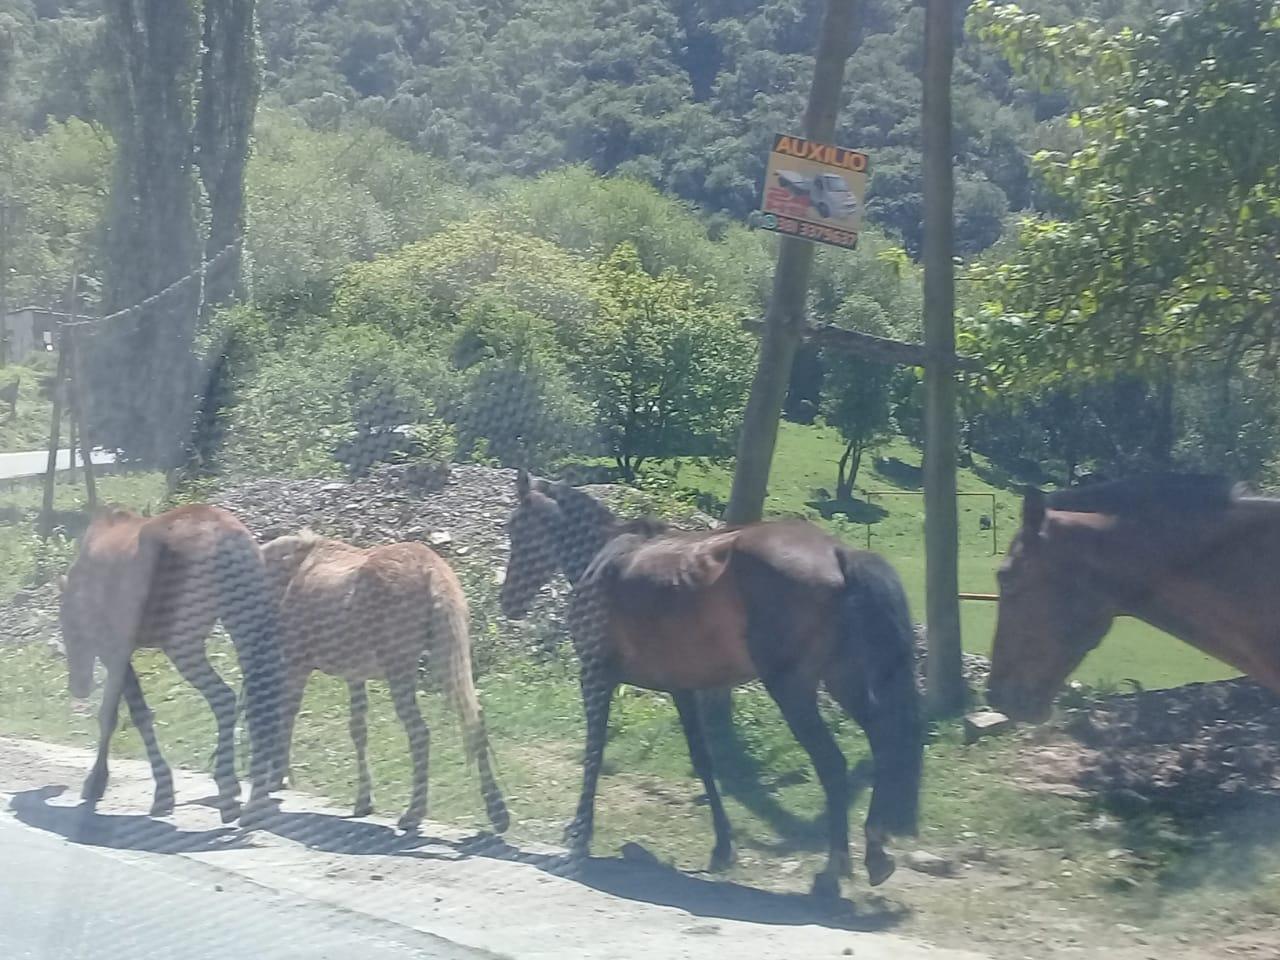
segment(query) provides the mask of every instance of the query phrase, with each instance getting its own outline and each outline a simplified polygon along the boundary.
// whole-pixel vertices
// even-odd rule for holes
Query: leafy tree
[[[692,283],[671,270],[655,277],[645,272],[635,248],[623,244],[600,267],[601,307],[597,319],[582,331],[581,376],[596,407],[601,437],[625,478],[632,479],[647,459],[677,456],[715,456],[731,451],[749,380],[753,346],[733,316],[696,291]]]
[[[540,469],[550,467],[570,456],[591,455],[594,445],[591,428],[592,412],[586,401],[579,395],[566,368],[553,324],[493,296],[475,299],[461,310],[452,352],[454,364],[462,370],[465,383],[457,408],[448,408],[458,436],[460,456],[491,458],[504,465]]]
[[[112,143],[106,132],[97,126],[73,119],[51,122],[43,133],[26,139],[14,130],[0,138],[0,203],[5,213],[4,257],[9,271],[7,295],[10,306],[59,301],[67,294],[73,269],[94,277],[100,268],[98,240],[100,224],[107,200]]]
[[[249,281],[254,298],[263,303],[302,296],[326,300],[332,283],[350,263],[372,258],[428,236],[469,215],[476,204],[444,162],[417,153],[381,130],[356,124],[340,132],[310,130],[296,118],[278,110],[262,110],[258,117],[253,154],[247,168]]]
[[[1039,155],[1036,165],[1068,216],[1024,222],[1017,253],[987,272],[987,305],[972,327],[973,344],[985,350],[1000,382],[1027,388],[1124,369],[1152,375],[1203,359],[1269,364],[1279,348],[1274,336],[1276,238],[1280,233],[1280,120],[1273,106],[1280,94],[1280,9],[1273,1],[1209,0],[1193,11],[1166,16],[1142,29],[1110,36],[1096,23],[1051,27],[1033,15],[980,0],[971,14],[980,33],[1003,49],[1019,70],[1040,82],[1067,86],[1083,105],[1072,115],[1083,141],[1075,152]]]
[[[438,414],[434,397],[450,391],[455,377],[423,341],[397,339],[369,325],[334,325],[316,321],[309,330],[288,338],[280,350],[263,357],[247,374],[234,403],[223,412],[225,443],[222,458],[225,471],[235,476],[273,474],[300,476],[333,475],[341,469],[336,454],[358,439],[374,437],[373,427],[397,426],[404,422],[414,425],[419,456],[447,460],[455,450],[452,432]],[[390,443],[381,450],[351,451],[350,462],[366,464],[391,452]]]
[[[846,444],[837,465],[836,500],[843,502],[850,500],[864,454],[892,436],[892,424],[889,389],[893,373],[892,366],[849,355],[829,364],[826,373],[827,383],[823,411],[826,422],[837,429]]]

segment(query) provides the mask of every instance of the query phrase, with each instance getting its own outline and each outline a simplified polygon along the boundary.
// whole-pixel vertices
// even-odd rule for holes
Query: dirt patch
[[[1107,805],[1125,812],[1151,808],[1191,821],[1217,811],[1280,801],[1280,697],[1251,681],[1240,679],[1113,696],[1068,712],[1058,727],[1080,748],[1072,752],[1063,742],[1039,750],[1052,752],[1051,763],[1038,764],[1046,782],[1072,783]]]

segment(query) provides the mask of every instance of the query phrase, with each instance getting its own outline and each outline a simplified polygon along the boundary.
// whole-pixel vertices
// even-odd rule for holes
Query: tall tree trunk
[[[780,416],[804,322],[814,250],[812,244],[801,240],[782,237],[756,370],[740,436],[732,488],[725,519],[733,524],[761,520]],[[852,48],[855,0],[827,0],[816,57],[814,76],[804,120],[804,135],[813,141],[832,142],[842,95],[845,64]],[[720,741],[732,731],[731,696],[728,690],[704,694],[707,728],[713,740]]]
[[[209,206],[209,227],[205,250],[206,259],[220,258],[210,266],[206,279],[205,300],[210,308],[240,298],[242,250],[233,246],[243,237],[245,196],[244,180],[260,86],[255,17],[256,0],[204,0],[203,48],[195,134],[195,157]]]
[[[150,298],[197,268],[200,254],[192,144],[193,94],[200,36],[196,0],[106,0],[104,21],[111,85],[110,122],[117,148],[107,225],[104,307],[110,313]],[[177,464],[193,406],[193,345],[199,298],[198,283],[188,281],[147,306],[103,326],[87,354],[95,359],[90,374],[95,416],[94,435],[108,446],[119,446],[130,456],[167,469]]]
[[[860,468],[860,464],[864,449],[864,445],[861,440],[849,441],[838,463],[838,469],[836,499],[840,503],[852,499],[852,491]]]
[[[953,62],[953,5],[951,0],[926,0],[922,128],[924,191],[924,335],[926,355],[925,440],[924,472],[926,564],[927,674],[928,708],[936,717],[956,714],[964,709],[966,694],[963,678],[957,567],[958,541],[956,469],[956,409],[953,241],[953,178],[951,138],[951,78]]]
[[[260,88],[255,0],[204,0],[203,42],[194,135],[195,160],[208,205],[208,231],[203,255],[207,263],[202,308],[206,316],[211,309],[245,298],[242,274],[245,203],[244,181]],[[214,344],[197,379],[199,401],[191,423],[191,438],[185,466],[189,476],[206,472],[221,450],[220,411],[230,398],[230,366],[226,360],[227,343]]]
[[[811,242],[785,237],[779,239],[780,251],[755,374],[741,432],[732,489],[726,513],[727,521],[739,523],[761,519],[780,416],[795,355],[801,337],[814,251]],[[845,64],[851,51],[855,0],[827,0],[816,57],[814,77],[804,121],[804,135],[811,140],[829,142],[834,138],[837,115],[841,101]]]

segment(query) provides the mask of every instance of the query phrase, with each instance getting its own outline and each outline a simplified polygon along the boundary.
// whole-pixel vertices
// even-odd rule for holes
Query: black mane
[[[1211,474],[1146,474],[1118,480],[1060,490],[1046,495],[1046,506],[1051,510],[1119,515],[1146,514],[1155,512],[1208,513],[1223,511],[1241,497],[1242,486],[1224,476]]]

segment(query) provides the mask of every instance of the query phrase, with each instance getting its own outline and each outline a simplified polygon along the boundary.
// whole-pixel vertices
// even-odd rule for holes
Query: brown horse
[[[1048,717],[1054,695],[1068,676],[1101,641],[1117,616],[1133,616],[1184,640],[1280,693],[1280,645],[1276,632],[1280,614],[1280,500],[1249,496],[1224,478],[1196,475],[1154,475],[1043,494],[1034,488],[1025,493],[1022,522],[999,573],[1000,599],[988,693],[988,702],[1016,719],[1039,720]]]
[[[820,684],[868,733],[874,757],[874,791],[865,827],[867,871],[874,885],[892,874],[895,862],[883,847],[888,834],[916,831],[922,748],[908,605],[897,575],[881,557],[848,548],[813,525],[797,521],[769,522],[699,534],[670,533],[654,520],[623,524],[600,502],[572,486],[531,479],[522,470],[517,479],[518,504],[509,521],[511,555],[500,598],[505,615],[518,619],[527,613],[539,589],[561,570],[573,586],[568,624],[580,662],[587,730],[583,788],[576,816],[566,832],[572,855],[588,853],[611,699],[620,682],[672,693],[695,768],[709,799],[716,839],[711,868],[727,866],[733,855],[731,832],[714,777],[695,692],[761,679],[814,764],[825,793],[830,845],[828,862],[814,882],[815,893],[834,896],[850,867],[848,832],[849,783],[845,759],[819,713],[817,695]]]
[[[85,534],[79,555],[62,583],[60,618],[72,696],[84,698],[91,691],[95,657],[101,660],[107,672],[100,715],[100,740],[97,759],[81,794],[91,805],[102,798],[108,779],[108,751],[122,695],[146,747],[156,785],[151,815],[167,815],[174,807],[172,774],[157,744],[151,713],[130,660],[134,651],[143,646],[164,650],[182,676],[204,695],[214,713],[218,728],[214,770],[222,819],[227,823],[241,815],[234,757],[236,695],[212,667],[206,655],[206,639],[220,618],[234,642],[244,675],[246,710],[252,749],[250,801],[244,812],[246,821],[266,811],[270,770],[277,757],[277,695],[281,678],[274,610],[260,553],[252,534],[235,516],[214,506],[184,506],[151,518],[118,508],[94,516]]]
[[[398,543],[362,549],[305,532],[272,540],[262,548],[279,603],[285,676],[283,727],[284,762],[279,773],[287,773],[291,735],[307,679],[317,669],[347,681],[350,698],[350,731],[357,755],[358,785],[354,816],[367,816],[373,808],[367,757],[367,680],[386,677],[395,707],[408,736],[414,771],[410,805],[398,823],[406,831],[415,829],[426,815],[429,733],[416,701],[417,665],[424,652],[460,715],[468,757],[477,763],[488,816],[499,833],[509,826],[508,812],[491,770],[489,744],[472,674],[467,600],[455,575],[447,563],[421,542]]]

